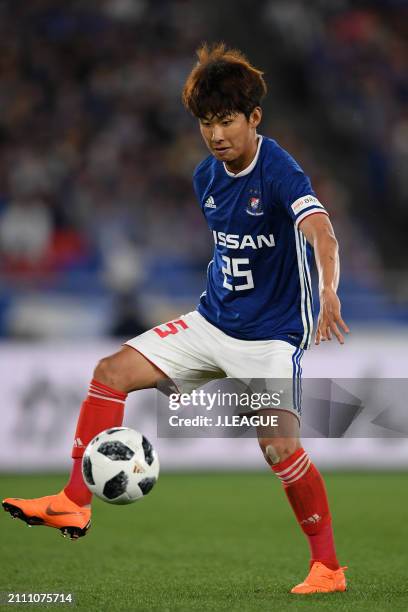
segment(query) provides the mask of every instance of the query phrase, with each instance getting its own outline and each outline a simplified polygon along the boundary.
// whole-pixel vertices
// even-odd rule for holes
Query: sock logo
[[[313,514],[313,515],[309,517],[306,519],[302,520],[300,524],[314,524],[319,522],[322,518],[319,514]]]
[[[81,438],[77,437],[79,438],[75,438],[74,442],[74,446],[77,447],[83,447],[85,446],[81,439]]]

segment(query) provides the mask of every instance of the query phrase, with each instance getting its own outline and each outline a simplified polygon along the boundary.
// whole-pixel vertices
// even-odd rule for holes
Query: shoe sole
[[[43,525],[48,526],[41,517],[33,516],[28,516],[18,507],[7,502],[3,502],[2,505],[4,510],[9,513],[12,519],[19,519],[25,522],[29,527]],[[75,526],[66,526],[59,528],[62,536],[71,540],[76,540],[86,535],[90,528],[91,524],[91,520],[90,519],[86,526],[82,528]]]

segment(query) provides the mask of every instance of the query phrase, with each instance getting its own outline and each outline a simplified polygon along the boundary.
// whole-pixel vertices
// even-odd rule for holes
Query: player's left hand
[[[327,288],[320,293],[320,310],[315,338],[315,344],[319,345],[321,341],[332,340],[332,334],[334,334],[340,344],[344,344],[345,339],[339,328],[340,327],[346,334],[350,331],[348,327],[341,317],[341,308],[340,301],[336,293],[333,289]]]

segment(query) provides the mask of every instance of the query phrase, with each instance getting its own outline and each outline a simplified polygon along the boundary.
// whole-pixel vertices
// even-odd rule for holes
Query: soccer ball
[[[86,484],[92,493],[104,501],[114,504],[128,504],[142,498],[149,493],[158,479],[159,471],[159,462],[157,454],[150,443],[140,432],[124,427],[116,427],[101,432],[89,443],[85,451],[82,462],[82,473]]]

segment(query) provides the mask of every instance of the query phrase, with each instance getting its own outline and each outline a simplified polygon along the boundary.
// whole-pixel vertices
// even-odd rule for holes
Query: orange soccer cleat
[[[296,586],[291,591],[291,593],[304,595],[306,594],[321,593],[342,592],[346,590],[346,581],[344,571],[348,567],[342,567],[336,570],[332,570],[326,567],[323,563],[316,561],[313,564],[308,575],[304,581]]]
[[[64,537],[68,537],[73,540],[86,535],[91,523],[91,508],[83,507],[77,505],[67,497],[63,490],[59,494],[32,499],[8,498],[3,500],[2,505],[5,511],[10,513],[11,517],[20,519],[26,522],[29,526],[42,525],[59,529]]]

